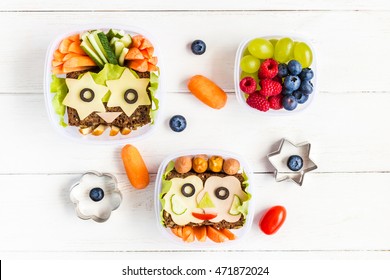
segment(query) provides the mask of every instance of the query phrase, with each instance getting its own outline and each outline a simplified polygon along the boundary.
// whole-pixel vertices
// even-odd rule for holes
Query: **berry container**
[[[165,158],[159,167],[156,179],[155,188],[155,207],[157,223],[158,228],[162,235],[174,243],[189,247],[204,248],[216,246],[228,246],[236,243],[242,240],[244,236],[250,229],[253,221],[254,213],[253,198],[252,175],[252,171],[244,159],[238,155],[230,152],[217,150],[203,149],[198,149],[194,150],[188,150],[172,154]],[[188,156],[193,157],[197,155],[205,155],[209,158],[214,155],[221,156],[224,160],[230,158],[236,159],[240,164],[239,174],[245,172],[248,184],[244,191],[249,195],[247,216],[246,214],[245,222],[241,228],[229,230],[236,236],[236,240],[229,240],[219,243],[214,242],[207,237],[205,242],[200,242],[195,237],[195,241],[189,243],[184,241],[172,233],[171,229],[163,225],[162,210],[162,204],[160,198],[163,187],[163,177],[169,164],[177,158],[183,156]],[[206,172],[210,172],[209,168]],[[204,189],[204,182],[202,186]]]
[[[56,113],[52,103],[54,95],[51,91],[50,88],[52,80],[52,62],[54,53],[59,46],[62,40],[72,35],[79,34],[86,31],[99,29],[106,32],[112,29],[122,30],[131,36],[138,35],[142,35],[152,43],[154,48],[154,56],[158,56],[158,62],[157,66],[162,70],[161,55],[157,42],[149,33],[137,27],[125,26],[119,26],[111,25],[107,27],[97,26],[88,26],[61,34],[51,42],[47,50],[44,74],[44,92],[46,108],[50,122],[56,131],[69,139],[71,139],[81,143],[94,144],[116,144],[133,142],[144,139],[152,133],[157,125],[161,122],[161,110],[163,103],[163,78],[162,80],[164,70],[158,73],[158,88],[155,95],[159,102],[159,107],[154,116],[154,122],[145,125],[137,129],[126,135],[119,133],[115,136],[110,136],[110,130],[106,129],[103,134],[97,136],[91,135],[93,134],[84,135],[79,132],[79,127],[73,126],[62,127],[60,124],[60,118]],[[66,111],[64,117],[64,122],[68,124],[68,117]],[[56,75],[61,78],[65,78],[66,74]]]
[[[316,64],[317,57],[313,46],[309,40],[302,38],[298,36],[292,36],[273,35],[269,36],[262,36],[249,38],[242,41],[237,50],[236,54],[234,72],[234,79],[235,91],[238,101],[245,109],[249,110],[254,113],[263,115],[268,116],[286,116],[298,113],[303,111],[307,109],[312,103],[317,93],[317,76],[318,76]],[[246,103],[246,99],[249,94],[244,93],[240,88],[240,84],[242,71],[240,66],[240,62],[243,56],[247,54],[245,52],[250,41],[257,38],[261,38],[269,40],[274,39],[278,40],[286,37],[291,38],[295,42],[303,42],[307,44],[310,48],[312,52],[313,58],[312,64],[310,66],[314,73],[314,77],[311,81],[313,85],[313,92],[309,95],[309,99],[303,104],[299,104],[295,110],[289,111],[283,108],[279,110],[274,110],[270,108],[268,111],[264,112],[251,107]]]

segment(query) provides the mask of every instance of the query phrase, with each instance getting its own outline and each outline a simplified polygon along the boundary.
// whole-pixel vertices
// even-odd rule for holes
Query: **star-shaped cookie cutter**
[[[267,155],[267,157],[270,162],[275,169],[274,174],[276,182],[279,182],[287,180],[291,180],[300,186],[302,186],[304,177],[305,174],[318,168],[316,164],[309,157],[311,145],[310,143],[306,142],[298,144],[294,144],[290,141],[284,138],[281,141],[279,148],[275,151]],[[289,169],[287,164],[288,158],[293,155],[299,155],[303,160],[303,164],[302,168],[298,171],[293,171]]]

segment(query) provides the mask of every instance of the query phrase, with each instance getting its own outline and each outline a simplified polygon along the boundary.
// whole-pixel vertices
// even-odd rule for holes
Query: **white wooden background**
[[[107,1],[1,0],[0,5],[0,23],[2,27],[0,49],[0,118],[2,122],[0,145],[0,258],[235,258],[390,258],[390,155],[388,126],[390,97],[390,2],[386,0],[333,0],[311,0],[183,1],[179,0]],[[163,122],[151,138],[135,144],[142,154],[152,174],[151,184],[144,190],[133,189],[125,176],[120,157],[121,146],[89,146],[71,142],[55,132],[48,121],[43,96],[43,70],[46,47],[58,34],[87,25],[111,25],[140,26],[155,35],[163,55],[166,95]],[[248,160],[254,171],[254,202],[256,210],[254,224],[245,239],[230,246],[215,247],[202,251],[173,244],[157,231],[153,197],[155,173],[162,160],[171,153],[188,148],[219,148],[241,154]],[[301,114],[287,117],[263,117],[244,112],[234,96],[233,76],[235,51],[243,38],[254,36],[294,33],[311,40],[315,47],[318,61],[318,95],[310,109]],[[89,169],[114,173],[118,178],[124,198],[121,206],[104,225],[78,219],[68,196],[69,186]],[[279,141],[283,136],[295,142],[308,141],[312,143],[312,158],[320,168],[306,176],[304,186],[300,188],[291,183],[274,183],[272,169],[265,156],[277,147]],[[189,94],[185,82],[194,74],[202,74],[211,78],[229,93],[227,106],[219,111],[206,107]],[[259,231],[257,224],[265,209],[276,204],[284,205],[288,211],[286,223],[275,236],[266,236]],[[188,127],[182,134],[173,133],[166,124],[172,114],[182,114],[188,119]],[[207,52],[201,56],[195,56],[188,50],[188,44],[199,37],[207,43]]]

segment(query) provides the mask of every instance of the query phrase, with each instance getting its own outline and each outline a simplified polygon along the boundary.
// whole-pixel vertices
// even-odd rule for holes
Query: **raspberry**
[[[282,78],[278,76],[274,76],[276,77],[272,78],[272,80],[277,82],[281,84],[283,83]]]
[[[266,97],[277,95],[281,93],[282,89],[282,85],[276,81],[269,79],[264,79],[263,81],[262,79],[260,83],[261,87],[259,93]]]
[[[258,77],[261,79],[267,78],[271,79],[275,77],[278,73],[278,62],[273,59],[266,59],[261,65],[258,73]]]
[[[283,95],[281,94],[278,95],[269,97],[268,102],[269,100],[269,105],[271,109],[278,110],[283,108],[282,99],[283,99]]]
[[[240,82],[240,89],[244,92],[250,94],[256,91],[257,85],[257,84],[254,78],[250,77],[244,77]]]
[[[246,101],[249,106],[258,110],[265,112],[269,110],[270,106],[268,100],[263,96],[259,94],[257,93],[259,92],[256,92],[250,95],[249,96]]]

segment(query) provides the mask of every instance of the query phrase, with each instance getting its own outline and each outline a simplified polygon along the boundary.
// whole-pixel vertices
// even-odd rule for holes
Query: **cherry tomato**
[[[260,221],[259,224],[260,229],[266,234],[269,235],[274,234],[283,224],[285,220],[286,216],[286,209],[282,206],[273,206],[266,212]]]

